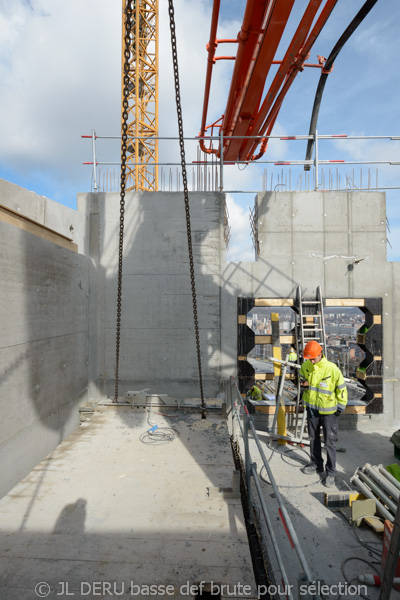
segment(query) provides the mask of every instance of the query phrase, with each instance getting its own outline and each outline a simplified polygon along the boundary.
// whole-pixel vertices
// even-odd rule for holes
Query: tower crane
[[[124,64],[125,53],[129,52],[129,85],[127,86],[128,100],[126,171],[126,190],[145,191],[158,191],[158,121],[158,47],[159,25],[158,0],[122,0],[123,29],[122,40],[122,55]],[[129,30],[126,29],[126,10],[128,6],[132,12],[132,19]],[[124,69],[122,75],[122,101],[124,97]]]

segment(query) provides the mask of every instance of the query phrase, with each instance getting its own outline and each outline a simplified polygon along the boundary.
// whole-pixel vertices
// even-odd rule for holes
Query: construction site
[[[331,600],[400,598],[400,410],[397,400],[400,390],[396,343],[400,335],[400,263],[387,260],[387,196],[381,188],[336,189],[321,178],[317,121],[324,86],[341,49],[378,1],[364,1],[329,56],[312,65],[307,63],[311,49],[338,0],[307,1],[284,56],[276,54],[295,0],[248,0],[244,7],[226,106],[222,118],[208,126],[209,97],[218,44],[228,40],[218,39],[219,0],[214,0],[210,16],[203,115],[199,115],[200,132],[190,132],[198,147],[196,162],[186,161],[180,98],[179,68],[173,2],[168,1],[174,76],[180,187],[166,192],[158,150],[158,0],[122,0],[122,118],[118,191],[99,191],[95,134],[93,130],[92,191],[77,194],[77,211],[7,180],[0,179],[1,350],[0,495],[0,600],[144,598],[183,598]],[[264,185],[254,196],[251,220],[254,262],[227,262],[226,256],[230,235],[223,175],[226,165],[253,163],[265,155],[282,102],[297,75],[308,65],[318,70],[319,84],[300,168],[311,174],[312,184],[302,191]],[[328,472],[302,472],[311,463],[310,410],[302,376],[310,341],[343,371],[346,403],[329,411],[339,424],[335,432],[336,468],[333,487],[326,487]],[[210,166],[209,184],[190,186],[187,165],[200,163]],[[264,89],[270,68],[276,70],[268,89]],[[329,439],[320,441],[325,462]],[[254,386],[260,390],[260,398],[250,398]],[[331,394],[324,382],[320,394]]]

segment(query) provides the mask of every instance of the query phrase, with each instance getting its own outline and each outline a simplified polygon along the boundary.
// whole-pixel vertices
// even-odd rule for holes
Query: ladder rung
[[[303,320],[304,319],[311,318],[322,318],[322,315],[318,313],[314,314],[306,315],[302,315]]]
[[[312,300],[308,301],[303,301],[301,302],[302,306],[304,304],[320,304],[322,303],[318,300]]]
[[[324,329],[320,328],[309,327],[311,326],[307,327],[308,328],[304,330],[307,332],[316,331],[324,331],[322,330]]]

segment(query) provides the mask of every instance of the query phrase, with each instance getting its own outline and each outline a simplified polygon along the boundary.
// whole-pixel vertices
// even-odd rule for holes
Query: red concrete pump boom
[[[207,46],[208,58],[202,119],[200,137],[205,136],[211,128],[211,136],[216,126],[223,134],[223,147],[213,148],[207,140],[202,140],[200,144],[203,152],[219,155],[223,152],[224,161],[249,161],[256,160],[262,156],[267,148],[268,140],[285,96],[298,73],[306,66],[324,69],[325,57],[318,57],[319,64],[305,64],[312,47],[338,0],[309,0],[292,39],[281,62],[274,58],[294,4],[296,0],[247,0],[241,29],[236,39],[224,40],[217,38],[217,33],[220,5],[220,0],[214,0],[209,42]],[[225,110],[221,118],[211,125],[206,126],[212,73],[215,62],[224,59],[235,60],[231,83]],[[216,47],[223,42],[238,43],[236,57],[215,56]],[[273,64],[279,65],[269,89],[263,94],[265,81]],[[237,136],[258,137],[263,139],[237,139]]]

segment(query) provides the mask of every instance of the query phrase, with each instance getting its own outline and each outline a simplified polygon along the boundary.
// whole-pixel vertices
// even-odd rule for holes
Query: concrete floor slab
[[[234,466],[226,422],[216,415],[202,421],[199,412],[182,411],[171,417],[127,407],[102,407],[71,435],[0,501],[0,596],[2,600],[35,600],[39,597],[56,598],[128,598],[149,596],[142,590],[137,595],[138,586],[154,585],[152,598],[194,598],[193,585],[202,581],[228,585],[233,593],[236,584],[249,586],[245,598],[256,598],[250,553],[240,499],[225,498],[219,489],[231,487]],[[158,443],[145,432],[153,425],[157,425]],[[174,586],[169,593],[162,586]],[[34,588],[42,582],[42,589]],[[117,587],[108,589],[108,583]]]

